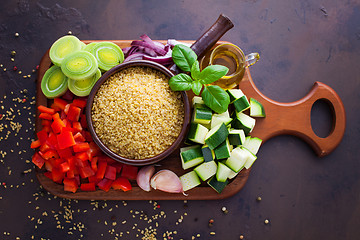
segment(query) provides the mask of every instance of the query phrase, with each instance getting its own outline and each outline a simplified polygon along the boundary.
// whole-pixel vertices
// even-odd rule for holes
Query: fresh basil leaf
[[[197,59],[197,56],[195,52],[189,47],[182,44],[179,44],[175,45],[172,51],[172,58],[175,64],[182,70],[186,72],[190,72],[193,64]]]
[[[180,73],[170,78],[169,83],[171,90],[176,91],[186,91],[191,89],[192,87],[192,83],[193,81],[189,75],[182,73]]]
[[[196,94],[194,95],[199,95],[201,91],[203,84],[202,85],[200,81],[193,81],[192,84],[192,91]]]
[[[197,61],[195,61],[192,66],[191,69],[191,77],[195,80],[200,80],[200,71],[199,62]]]
[[[216,85],[212,85],[210,86],[205,86],[203,91],[201,95],[204,102],[207,106],[217,113],[222,113],[226,111],[230,102],[230,98],[228,94],[229,93],[224,92],[226,91],[220,87]]]
[[[204,84],[209,84],[214,82],[227,74],[229,69],[227,67],[220,65],[210,65],[208,66],[202,70],[200,74],[201,82]]]

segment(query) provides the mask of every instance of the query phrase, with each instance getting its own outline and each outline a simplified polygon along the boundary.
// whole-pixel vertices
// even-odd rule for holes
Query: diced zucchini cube
[[[205,181],[211,177],[216,174],[217,169],[217,165],[214,160],[209,162],[205,162],[201,164],[195,168],[194,169],[194,170],[199,177],[204,181]]]
[[[228,138],[231,145],[235,145],[235,146],[244,144],[245,142],[246,137],[244,131],[241,129],[230,129],[229,132]]]
[[[241,148],[246,152],[247,158],[246,162],[244,163],[244,167],[247,169],[249,169],[253,164],[257,158],[251,151],[243,147]]]
[[[204,159],[205,162],[209,162],[215,160],[215,153],[213,149],[209,149],[211,148],[206,144],[202,146],[202,152]]]
[[[230,157],[231,149],[232,151],[228,138],[226,140],[214,149],[216,159],[225,159]]]
[[[214,175],[212,178],[207,181],[207,184],[216,191],[216,192],[221,193],[226,186],[227,186],[228,182],[228,180],[224,181],[226,182],[221,182],[217,181],[216,177]]]
[[[218,165],[216,173],[216,177],[217,181],[221,182],[225,182],[228,178],[231,172],[231,169],[224,164],[220,162],[218,162]]]
[[[255,119],[241,112],[235,112],[234,115],[234,119],[232,122],[232,127],[235,129],[243,129],[246,135],[250,133],[253,129],[255,125]]]
[[[204,144],[205,142],[205,138],[207,134],[209,131],[207,128],[200,124],[191,122],[193,123],[190,123],[190,128],[188,134],[188,139],[192,141],[197,143]]]
[[[194,109],[193,117],[193,121],[194,123],[205,124],[210,124],[210,123],[212,119],[212,110],[206,106],[200,105],[201,106],[196,106]]]
[[[245,95],[237,99],[233,102],[233,104],[237,112],[242,112],[250,108],[250,105],[248,100],[247,99]]]
[[[198,176],[194,171],[191,171],[179,177],[182,184],[183,190],[183,191],[187,191],[201,184],[201,182]]]
[[[221,144],[221,143],[225,141],[229,133],[229,132],[225,124],[223,123],[221,123],[210,130],[207,134],[205,138],[205,143],[211,148],[209,149],[214,149]]]
[[[237,99],[242,98],[240,97],[244,96],[243,92],[239,89],[229,89],[225,91],[229,94],[230,99],[230,103],[232,103]]]
[[[264,107],[263,106],[260,102],[253,98],[250,98],[250,116],[255,117],[264,117],[266,116]]]
[[[213,128],[218,125],[222,123],[223,123],[227,126],[231,123],[233,119],[226,115],[229,115],[227,114],[225,115],[221,114],[214,114],[212,115],[211,124],[211,128]]]
[[[239,147],[235,148],[234,148],[231,153],[229,158],[225,161],[225,163],[231,170],[235,172],[239,172],[242,169],[248,158],[248,154],[246,151]]]
[[[201,147],[200,145],[194,145],[196,146],[192,146],[183,148],[180,149],[180,155],[182,164],[182,168],[185,170],[195,166],[205,161],[202,154]]]
[[[262,140],[259,138],[255,137],[247,136],[243,145],[243,147],[244,147],[249,150],[255,155],[256,155],[262,143]]]

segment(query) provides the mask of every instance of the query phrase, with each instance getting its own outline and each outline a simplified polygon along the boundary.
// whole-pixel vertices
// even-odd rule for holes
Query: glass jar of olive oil
[[[242,50],[237,46],[233,44],[227,43],[219,45],[205,55],[200,62],[200,66],[201,70],[210,65],[221,65],[226,66],[229,70],[227,74],[218,80],[213,83],[211,83],[219,86],[224,89],[230,89],[235,87],[239,84],[243,77],[245,72],[246,67],[250,66],[257,62],[259,58],[259,53],[252,53],[245,56]]]

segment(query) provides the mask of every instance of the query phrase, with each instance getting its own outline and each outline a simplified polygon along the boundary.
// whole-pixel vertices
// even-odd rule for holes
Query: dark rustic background
[[[152,0],[102,1],[49,1],[13,0],[0,2],[0,115],[0,189],[0,239],[129,239],[140,239],[152,232],[160,239],[240,239],[241,234],[246,239],[358,239],[360,232],[360,184],[359,139],[360,65],[360,0],[337,1],[333,0],[244,0],[158,1]],[[29,162],[33,152],[29,147],[34,131],[36,68],[42,56],[55,40],[70,31],[82,40],[110,40],[137,39],[144,33],[155,39],[165,39],[169,38],[195,40],[216,20],[220,13],[227,15],[236,26],[221,38],[240,46],[246,53],[260,52],[261,60],[251,68],[251,74],[256,85],[265,95],[275,100],[285,102],[295,101],[305,96],[315,81],[321,81],[334,89],[343,101],[347,115],[347,128],[342,142],[334,152],[324,158],[318,158],[306,143],[292,136],[279,136],[265,143],[261,148],[246,186],[239,193],[228,199],[215,201],[127,201],[72,201],[57,198],[41,189]],[[318,135],[325,138],[331,129],[331,112],[324,102],[315,103],[312,113],[312,125]],[[215,222],[209,226],[210,218]],[[260,196],[262,201],[255,200]]]

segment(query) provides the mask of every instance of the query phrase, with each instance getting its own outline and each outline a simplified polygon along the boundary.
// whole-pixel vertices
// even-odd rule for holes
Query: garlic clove
[[[183,193],[183,189],[182,184],[179,177],[173,172],[169,170],[161,170],[155,174],[150,180],[150,184],[152,188],[166,192],[173,193]]]
[[[150,184],[150,180],[153,175],[155,171],[155,167],[152,165],[148,166],[146,166],[141,168],[138,173],[137,176],[136,180],[139,187],[143,190],[149,192],[151,189]]]

